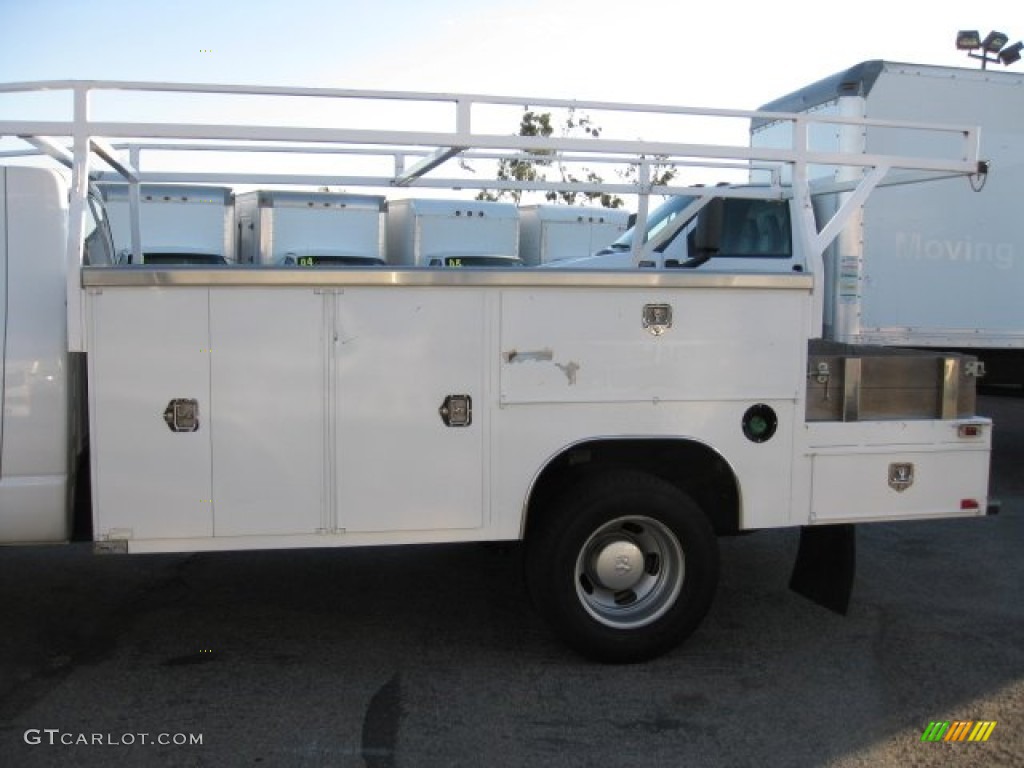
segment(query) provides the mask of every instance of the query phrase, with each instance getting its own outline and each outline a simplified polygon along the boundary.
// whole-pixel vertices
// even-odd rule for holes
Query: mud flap
[[[799,548],[789,585],[792,590],[812,601],[834,612],[846,615],[855,575],[855,529],[853,524],[840,524],[823,526],[805,526],[801,528]]]

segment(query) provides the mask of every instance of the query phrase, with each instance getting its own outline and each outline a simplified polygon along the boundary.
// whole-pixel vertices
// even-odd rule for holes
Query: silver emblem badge
[[[911,487],[914,481],[914,465],[911,463],[890,463],[888,473],[888,485],[898,492],[902,492]]]

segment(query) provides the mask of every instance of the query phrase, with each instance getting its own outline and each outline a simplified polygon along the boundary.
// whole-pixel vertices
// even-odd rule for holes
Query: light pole
[[[982,70],[986,69],[988,62],[1000,61],[1007,66],[1021,59],[1024,43],[1020,42],[1007,46],[1009,38],[1004,32],[990,31],[983,40],[977,30],[960,30],[957,35],[956,42],[957,49],[967,51],[967,56],[980,60]],[[980,54],[975,52],[980,49]]]

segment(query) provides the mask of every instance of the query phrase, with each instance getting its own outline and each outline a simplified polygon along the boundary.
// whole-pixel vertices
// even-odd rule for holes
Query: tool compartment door
[[[806,433],[812,473],[810,523],[858,522],[982,515],[986,512],[988,473],[991,445],[991,426],[985,421],[977,437],[959,438],[956,421],[923,420],[919,421],[851,422],[816,422],[807,424]]]
[[[90,355],[91,447],[95,468],[94,509],[96,539],[147,539],[208,537],[212,534],[211,449],[209,329],[209,290],[149,288],[108,288],[90,295],[91,321]],[[198,425],[194,431],[173,431],[164,416],[169,405],[182,399],[196,402]]]
[[[336,337],[337,473],[339,527],[349,532],[477,528],[483,520],[484,431],[487,420],[484,406],[486,298],[482,291],[432,287],[347,289],[337,297]],[[447,396],[468,395],[473,402],[472,422],[465,426],[446,426],[439,411]]]
[[[324,480],[325,396],[324,297],[308,289],[227,288],[211,290],[211,402],[216,421],[213,436],[213,485],[215,508],[215,536],[313,533],[331,527],[325,508]]]

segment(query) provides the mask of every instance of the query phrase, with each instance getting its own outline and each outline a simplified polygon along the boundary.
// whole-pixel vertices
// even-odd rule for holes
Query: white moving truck
[[[49,168],[5,167],[0,192],[4,360],[0,535],[4,542],[59,541],[69,535],[66,504],[85,435],[60,429],[88,412],[91,492],[87,511],[98,551],[136,553],[523,540],[528,587],[539,611],[568,644],[595,660],[634,661],[664,653],[696,629],[711,604],[719,569],[716,535],[774,527],[801,527],[801,544],[792,586],[825,605],[844,610],[853,578],[854,523],[984,515],[990,508],[987,486],[992,422],[975,414],[970,359],[829,343],[822,339],[821,254],[855,206],[847,205],[818,233],[806,183],[760,188],[637,187],[642,232],[650,193],[689,198],[675,224],[690,229],[696,257],[727,251],[727,202],[754,199],[789,205],[791,227],[782,235],[806,271],[774,273],[685,269],[594,271],[475,268],[282,269],[272,266],[112,266],[102,213],[88,195],[90,175],[139,183],[181,182],[191,141],[209,131],[232,151],[259,151],[263,141],[301,156],[311,145],[432,150],[427,161],[391,176],[267,174],[260,184],[491,187],[495,180],[443,176],[444,162],[466,151],[597,153],[639,162],[646,157],[768,160],[800,168],[824,162],[871,168],[854,193],[854,203],[898,169],[968,175],[978,171],[976,134],[954,130],[954,149],[910,156],[809,152],[803,145],[771,150],[629,140],[501,136],[472,130],[475,108],[517,102],[506,98],[225,85],[224,93],[385,101],[406,111],[393,131],[91,121],[85,106],[93,93],[188,92],[187,86],[69,81],[38,86],[71,90],[77,108],[67,122],[0,121],[0,136],[21,137],[73,165],[71,183]],[[115,136],[183,142],[172,171],[140,170],[109,156],[104,130]],[[451,107],[452,130],[424,132],[409,129],[418,102]],[[258,171],[212,170],[210,150],[202,144],[201,179],[250,183]],[[625,115],[663,114],[653,106],[614,105]],[[905,380],[914,375],[910,396],[892,397],[892,382]],[[524,99],[529,104],[588,108],[587,104]],[[31,84],[0,85],[0,94],[32,91]],[[72,378],[67,372],[87,371],[88,391]],[[930,134],[943,128],[919,123],[905,128]],[[634,260],[659,243],[633,244]],[[797,134],[812,119],[793,115]]]
[[[765,104],[760,111],[893,120],[909,120],[980,126],[980,156],[993,170],[985,182],[954,178],[932,183],[887,187],[872,195],[826,253],[826,325],[832,338],[845,342],[966,350],[978,355],[987,367],[986,382],[1024,384],[1024,229],[1020,224],[1020,184],[1024,178],[1024,73],[918,65],[875,60],[862,63]],[[808,134],[812,151],[910,154],[934,151],[948,136],[924,137],[882,126],[863,129],[846,123],[821,123]],[[789,141],[789,122],[763,117],[751,121],[751,145],[760,148],[783,146]],[[847,167],[816,165],[810,169],[810,182],[822,191],[832,182],[844,182],[860,173]],[[815,195],[818,218],[824,221],[849,192]]]
[[[432,199],[396,199],[387,203],[387,242],[388,262],[393,265],[439,267],[495,267],[520,265],[518,210],[512,203]]]
[[[142,241],[143,259],[136,259],[132,252],[132,242],[129,185],[121,183],[108,183],[99,185],[107,211],[119,263],[182,264],[223,264],[235,258],[232,190],[226,187],[193,185],[140,185],[140,229],[144,234]]]
[[[615,241],[629,228],[629,212],[624,209],[537,204],[520,206],[519,211],[520,232],[519,239],[520,255],[525,264],[533,266],[560,260],[586,257]]]
[[[340,193],[279,190],[263,190],[238,194],[235,199],[235,219],[240,263],[273,264],[284,266],[379,266],[385,264],[385,198],[381,196]]]

